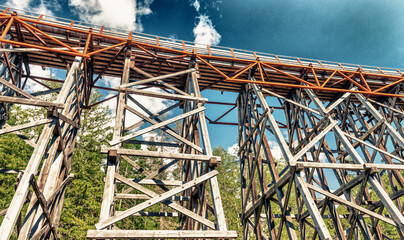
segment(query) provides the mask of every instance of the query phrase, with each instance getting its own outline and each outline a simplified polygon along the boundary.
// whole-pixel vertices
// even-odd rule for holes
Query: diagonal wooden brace
[[[48,208],[48,204],[44,196],[40,190],[36,182],[35,178],[36,177],[32,174],[30,178],[30,182],[41,206],[43,208],[43,212],[49,225],[51,230],[53,234],[55,239],[59,239],[58,238],[57,228],[54,225]]]
[[[132,215],[147,208],[168,198],[185,190],[195,186],[217,175],[218,172],[215,170],[203,175],[202,176],[180,186],[166,192],[162,194],[156,196],[151,199],[133,207],[125,211],[118,215],[109,218],[102,221],[95,225],[98,231],[99,230],[103,229],[116,222]]]

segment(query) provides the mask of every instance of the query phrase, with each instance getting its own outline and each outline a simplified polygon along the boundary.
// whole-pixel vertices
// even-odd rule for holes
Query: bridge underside
[[[397,103],[403,99],[389,98],[385,101],[373,104],[361,94],[346,93],[332,102],[322,103],[311,89],[291,90],[289,98],[284,98],[255,84],[247,84],[237,100],[239,115],[239,152],[241,176],[242,203],[243,208],[241,217],[245,240],[253,233],[260,239],[303,239],[319,237],[321,239],[403,239],[403,234],[403,164],[402,151],[403,143],[402,110]],[[283,117],[287,126],[286,130],[281,130],[276,121],[280,121],[279,113],[275,114],[267,104],[263,92],[274,96],[266,99],[281,101],[284,112]],[[277,161],[273,156],[276,151],[282,151],[283,161]],[[277,146],[268,143],[268,139],[276,139]]]
[[[138,34],[120,32],[22,12],[14,13],[6,8],[0,15],[1,32],[0,97],[0,134],[15,133],[22,137],[20,130],[43,125],[43,130],[36,142],[25,139],[35,149],[23,171],[2,170],[2,172],[19,174],[16,189],[8,208],[0,211],[0,216],[4,215],[0,230],[0,239],[9,239],[12,235],[19,239],[46,239],[58,237],[58,226],[66,188],[71,180],[70,169],[76,134],[80,126],[81,110],[104,102],[90,103],[90,96],[93,89],[109,91],[117,102],[113,138],[102,151],[107,158],[105,184],[99,221],[86,237],[94,239],[215,239],[236,238],[236,232],[228,230],[221,201],[216,168],[221,159],[213,155],[204,111],[207,101],[201,93],[206,89],[235,92],[239,93],[235,106],[238,111],[238,154],[240,165],[243,238],[272,239],[350,239],[354,238],[375,239],[404,239],[403,194],[404,144],[402,83],[404,79],[400,70],[361,66],[278,56],[217,47],[212,47]],[[8,126],[11,104],[19,104],[46,108],[48,114],[44,119],[16,126]],[[175,218],[177,223],[174,227],[160,224],[159,230],[122,228],[133,218]],[[65,79],[45,78],[31,74],[31,65],[63,69],[67,72]],[[164,109],[148,109],[140,99],[165,99],[169,105]],[[103,87],[99,80],[106,77],[120,77],[120,86],[116,88]],[[48,90],[31,94],[24,89],[31,81],[45,86]],[[53,103],[39,96],[57,92],[57,98]],[[54,88],[45,84],[44,80],[62,83],[61,88]],[[281,152],[281,159],[274,159],[275,152]],[[151,146],[139,149],[135,146]],[[150,166],[143,168],[140,163]]]

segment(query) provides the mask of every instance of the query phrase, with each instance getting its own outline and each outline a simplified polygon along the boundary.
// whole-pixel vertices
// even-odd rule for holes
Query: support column
[[[42,201],[42,206],[38,201],[38,191],[31,199],[23,226],[18,239],[24,239],[35,236],[50,236],[49,229],[57,227],[61,207],[63,203],[64,188],[69,177],[70,167],[70,155],[73,149],[75,136],[77,132],[81,106],[83,102],[83,97],[82,88],[83,84],[82,69],[82,59],[77,57],[72,65],[58,96],[54,103],[46,102],[38,100],[27,93],[21,91],[22,96],[29,98],[23,102],[30,105],[48,106],[48,115],[46,120],[33,125],[45,124],[44,128],[37,142],[33,153],[17,187],[16,192],[9,206],[6,214],[0,228],[0,239],[9,239],[13,231],[14,227],[29,193],[32,181],[38,181],[39,185],[40,195],[44,197],[46,204]],[[32,178],[36,174],[44,156],[46,156],[38,179]],[[48,219],[49,215],[44,216],[44,210],[52,214],[51,219]],[[56,231],[53,231],[52,236],[55,237]],[[78,95],[75,90],[77,86]]]
[[[236,238],[236,232],[227,230],[216,174],[218,173],[215,169],[221,157],[213,156],[204,112],[204,103],[207,99],[202,98],[199,89],[197,75],[197,65],[193,65],[188,69],[182,70],[177,73],[160,76],[154,76],[137,68],[134,63],[129,67],[129,60],[127,57],[123,77],[129,78],[129,70],[137,73],[145,78],[130,83],[126,80],[122,80],[115,124],[114,137],[110,143],[111,147],[101,151],[108,154],[108,167],[100,220],[96,225],[96,230],[88,231],[87,238],[93,239],[138,238],[158,239],[162,238],[223,239]],[[124,228],[124,224],[130,216],[134,221],[146,222],[151,217],[160,217],[158,229],[132,229]],[[156,112],[146,106],[145,102],[154,99],[168,99],[163,110]],[[185,88],[181,89],[164,81],[174,77],[179,78]],[[175,228],[169,226],[176,222],[180,224]],[[144,96],[148,99],[139,100],[138,95]],[[207,184],[210,184],[210,194],[207,190]],[[212,214],[215,221],[210,220]],[[141,84],[143,90],[138,90]],[[132,119],[138,119],[136,123]]]
[[[281,96],[267,89],[262,89],[253,83],[245,86],[237,101],[239,112],[239,152],[242,182],[242,202],[243,206],[242,221],[245,240],[249,235],[249,225],[258,239],[265,238],[263,232],[267,231],[271,239],[282,239],[282,228],[286,225],[289,239],[293,239],[292,230],[299,227],[301,239],[313,239],[317,236],[321,239],[350,239],[357,238],[366,239],[403,238],[403,210],[400,198],[404,193],[400,190],[404,185],[400,170],[404,161],[402,150],[403,139],[400,116],[403,112],[396,99],[390,99],[384,103],[375,103],[377,107],[362,95],[347,93],[337,95],[334,100],[326,103],[320,101],[315,92],[309,89],[292,89],[288,97]],[[283,160],[274,161],[270,149],[265,148],[265,143],[269,141],[276,142],[277,147],[282,153]],[[264,94],[281,104],[285,112],[275,112],[267,106]],[[280,130],[279,123],[286,127],[287,133]],[[269,173],[272,182],[265,179],[265,172]],[[387,233],[382,230],[389,227],[395,230]],[[264,215],[266,221],[258,219]],[[295,199],[290,195],[294,193]]]

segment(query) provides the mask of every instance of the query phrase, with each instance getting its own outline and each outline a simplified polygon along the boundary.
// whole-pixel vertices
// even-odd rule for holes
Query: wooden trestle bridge
[[[380,239],[404,238],[404,179],[402,174],[404,169],[403,89],[404,75],[400,70],[295,58],[204,45],[106,28],[73,21],[10,9],[2,8],[0,14],[1,52],[0,75],[1,92],[0,99],[1,135],[40,125],[45,126],[34,146],[33,154],[18,176],[18,185],[8,208],[1,210],[0,240],[14,236],[18,239],[49,239],[58,237],[58,226],[66,187],[71,177],[70,168],[75,139],[80,123],[81,109],[91,108],[90,95],[94,88],[112,92],[118,103],[112,140],[102,152],[107,156],[105,184],[99,221],[86,236],[91,239],[217,239],[236,238],[236,233],[227,227],[215,168],[221,159],[213,155],[204,112],[207,101],[200,92],[207,89],[239,93],[235,107],[238,111],[238,132],[241,187],[243,238],[280,239],[284,231],[290,239],[351,239],[355,238]],[[168,230],[134,229],[117,229],[114,224],[130,216],[172,216],[178,219],[180,228]],[[176,139],[176,143],[155,142],[154,144],[176,146],[177,151],[154,151],[127,149],[123,143],[135,141],[142,144],[141,136],[155,130],[160,130]],[[48,113],[46,118],[18,126],[7,126],[10,104],[17,104],[44,107]],[[157,113],[145,107],[135,97],[139,95],[172,100],[173,105]],[[29,67],[33,65],[67,70],[65,79],[49,79],[31,74]],[[143,172],[135,160],[140,157],[151,157],[165,159],[155,172]],[[283,169],[277,168],[268,139],[275,139],[286,163]],[[144,179],[132,179],[118,168],[124,160],[143,173]],[[119,77],[122,84],[117,88],[102,87],[99,80],[106,76]],[[138,204],[118,212],[115,207],[117,200],[138,199]],[[23,89],[31,82],[39,83],[49,89],[35,94],[28,93]],[[163,172],[175,165],[182,171],[178,179],[164,179]],[[271,101],[281,102],[284,117],[275,119]],[[156,204],[165,204],[172,212],[147,212],[147,208]],[[137,115],[141,120],[130,127],[125,125],[130,113]],[[57,92],[57,99],[53,102],[42,100],[37,96]],[[46,85],[43,80],[62,82],[62,88],[54,89]],[[182,112],[167,119],[160,116],[176,108]],[[126,185],[124,192],[117,192],[117,185]],[[162,190],[156,191],[146,185],[154,185]],[[288,207],[293,200],[297,205],[295,209]],[[181,123],[179,128],[170,127],[175,122]]]

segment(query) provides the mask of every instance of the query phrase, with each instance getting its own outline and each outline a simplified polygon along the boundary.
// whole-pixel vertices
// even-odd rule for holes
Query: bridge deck
[[[49,17],[18,10],[17,14],[13,14],[13,9],[0,8],[0,20],[5,27],[1,35],[11,32],[13,39],[0,38],[0,42],[13,45],[18,48],[25,48],[24,52],[29,59],[30,64],[36,64],[48,67],[65,69],[67,63],[71,63],[75,56],[81,56],[92,60],[92,66],[94,74],[99,75],[120,77],[122,73],[124,54],[123,48],[131,46],[135,66],[155,76],[167,74],[187,69],[192,58],[199,62],[200,74],[199,82],[201,89],[213,89],[223,91],[240,91],[243,84],[247,82],[250,69],[255,69],[254,77],[257,83],[284,96],[288,94],[291,88],[310,88],[316,90],[321,100],[332,100],[337,93],[348,92],[355,87],[357,91],[375,98],[379,96],[400,96],[400,83],[404,81],[403,74],[399,69],[383,68],[305,59],[253,52],[220,47],[214,47],[138,33],[134,33],[76,22],[70,20],[53,17]],[[166,79],[178,87],[183,87],[185,76]],[[130,79],[141,79],[144,77],[132,70]]]

